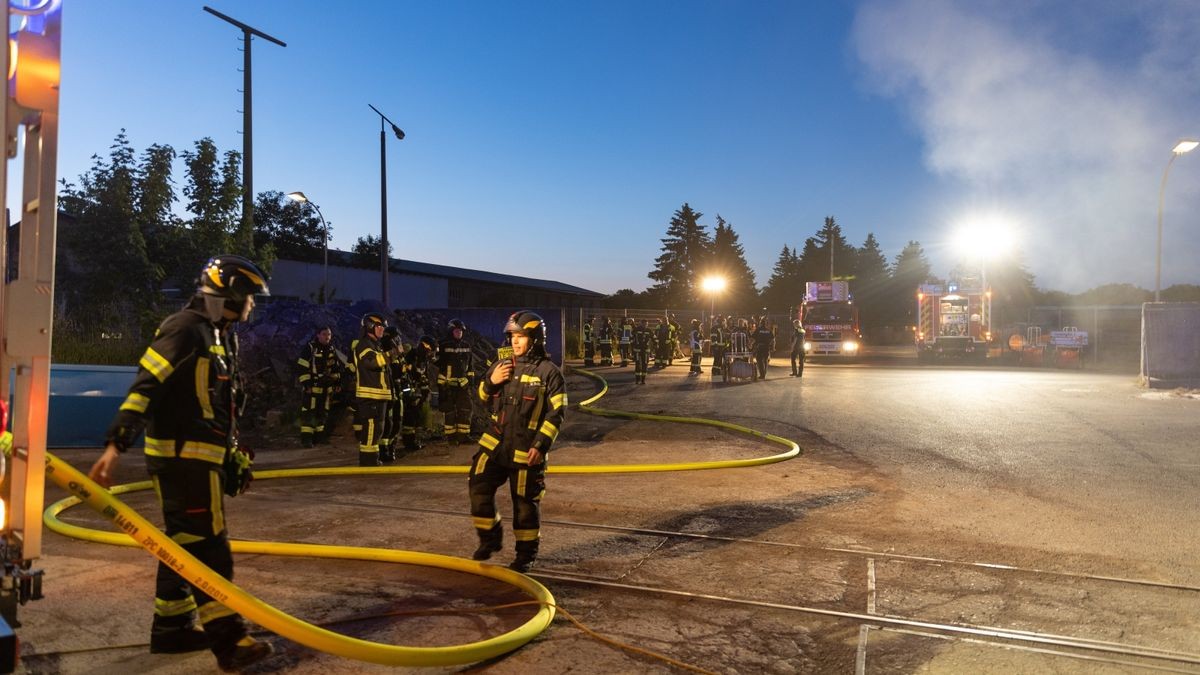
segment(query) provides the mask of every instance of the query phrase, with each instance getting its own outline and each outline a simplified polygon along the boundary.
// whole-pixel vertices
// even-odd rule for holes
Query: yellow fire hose
[[[86,541],[143,548],[219,602],[262,627],[314,649],[351,659],[393,666],[443,666],[469,664],[490,659],[517,649],[544,631],[555,617],[553,595],[537,581],[503,567],[445,555],[376,548],[231,540],[232,552],[361,560],[421,565],[479,575],[507,583],[526,593],[539,603],[538,611],[529,621],[508,633],[473,643],[441,647],[414,647],[387,645],[345,636],[302,621],[263,602],[208,568],[128,506],[114,496],[152,488],[151,481],[123,484],[106,491],[69,464],[47,452],[46,477],[73,495],[50,505],[44,513],[44,522],[51,531]],[[580,409],[597,415],[715,426],[784,445],[788,450],[780,454],[750,459],[664,464],[553,466],[546,470],[552,473],[595,473],[654,472],[744,467],[780,462],[797,456],[801,448],[791,440],[734,424],[698,418],[645,414],[595,408],[591,405],[607,393],[607,382],[597,374],[573,367],[571,371],[600,382],[601,392],[579,404]],[[470,467],[446,465],[365,468],[341,467],[255,471],[255,480],[296,477],[397,474],[467,474]],[[83,502],[112,521],[123,532],[107,532],[69,524],[57,518],[62,511]]]

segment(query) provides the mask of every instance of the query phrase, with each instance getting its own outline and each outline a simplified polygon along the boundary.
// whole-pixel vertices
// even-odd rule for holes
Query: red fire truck
[[[800,318],[805,331],[805,352],[807,356],[850,358],[859,356],[862,343],[858,307],[854,305],[847,281],[820,281],[805,283],[805,294],[800,312]]]
[[[980,288],[961,288],[954,284],[926,284],[920,286],[917,295],[917,316],[916,347],[919,361],[926,362],[946,357],[972,358],[978,360],[986,359],[991,336],[991,291]]]

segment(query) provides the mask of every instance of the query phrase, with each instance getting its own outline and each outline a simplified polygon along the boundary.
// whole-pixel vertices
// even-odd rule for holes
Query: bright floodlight
[[[298,192],[292,192],[287,194],[287,197],[295,201],[303,203],[309,201],[303,192],[296,191]]]
[[[993,259],[1006,254],[1012,249],[1014,242],[1013,232],[1008,226],[999,222],[986,222],[960,230],[956,237],[956,247],[963,253],[977,259]]]
[[[1173,150],[1176,155],[1180,155],[1188,152],[1194,149],[1198,146],[1200,146],[1200,141],[1189,139],[1183,139],[1177,143]]]
[[[725,289],[726,285],[726,279],[722,277],[714,276],[703,278],[702,283],[703,290],[710,292],[719,292]]]

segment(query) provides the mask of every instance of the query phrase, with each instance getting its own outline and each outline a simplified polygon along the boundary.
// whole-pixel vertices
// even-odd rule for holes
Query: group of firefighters
[[[511,315],[503,327],[507,343],[477,381],[465,324],[455,319],[440,344],[427,335],[405,349],[396,328],[380,313],[365,314],[346,365],[333,347],[331,327],[319,327],[298,360],[297,380],[303,390],[302,441],[307,445],[328,440],[330,403],[352,375],[360,465],[371,466],[394,460],[396,431],[406,449],[419,447],[416,431],[421,408],[431,393],[426,370],[433,361],[438,365],[439,404],[446,416],[445,434],[454,443],[469,437],[471,395],[478,395],[490,418],[479,439],[469,472],[469,503],[478,543],[472,558],[485,561],[502,548],[501,522],[494,493],[507,482],[513,503],[512,529],[517,554],[509,567],[523,574],[534,564],[540,542],[540,503],[545,493],[546,459],[563,423],[567,402],[564,378],[546,351],[547,326],[538,314],[524,310]],[[253,454],[238,443],[238,421],[245,408],[247,393],[239,366],[236,323],[248,320],[256,295],[269,295],[267,274],[254,262],[232,254],[212,257],[200,271],[196,293],[185,307],[163,321],[139,362],[137,375],[107,432],[105,451],[88,473],[104,489],[113,484],[120,458],[144,432],[145,461],[161,505],[166,534],[218,575],[232,580],[234,566],[226,526],[224,497],[240,495],[250,484]],[[207,592],[209,586],[186,579],[164,561],[157,566],[150,649],[153,654],[211,650],[221,671],[236,672],[272,655],[272,643],[252,637],[242,617]]]
[[[636,384],[645,384],[650,354],[654,355],[656,367],[670,366],[675,358],[682,357],[679,338],[681,329],[673,314],[668,313],[666,319],[656,317],[654,326],[650,327],[645,318],[622,317],[618,328],[609,317],[591,316],[582,326],[585,368],[597,365],[597,353],[600,366],[615,366],[614,353],[620,356],[619,367],[625,367],[632,358]],[[706,327],[699,319],[692,319],[687,339],[690,352],[689,377],[702,375],[701,365],[706,334],[712,359],[711,374],[717,376],[722,375],[731,350],[752,352],[759,379],[765,379],[770,357],[776,348],[777,326],[766,316],[743,318],[716,316]],[[805,331],[800,320],[792,321],[790,344],[791,377],[803,377]]]

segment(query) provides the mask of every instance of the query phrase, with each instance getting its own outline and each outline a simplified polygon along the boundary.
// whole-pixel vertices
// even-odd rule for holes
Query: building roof
[[[390,270],[394,272],[427,276],[431,276],[533,288],[559,293],[602,298],[605,294],[555,281],[518,276],[422,262],[390,258]],[[351,261],[355,254],[343,251],[330,251],[331,265],[335,258],[345,262]]]

